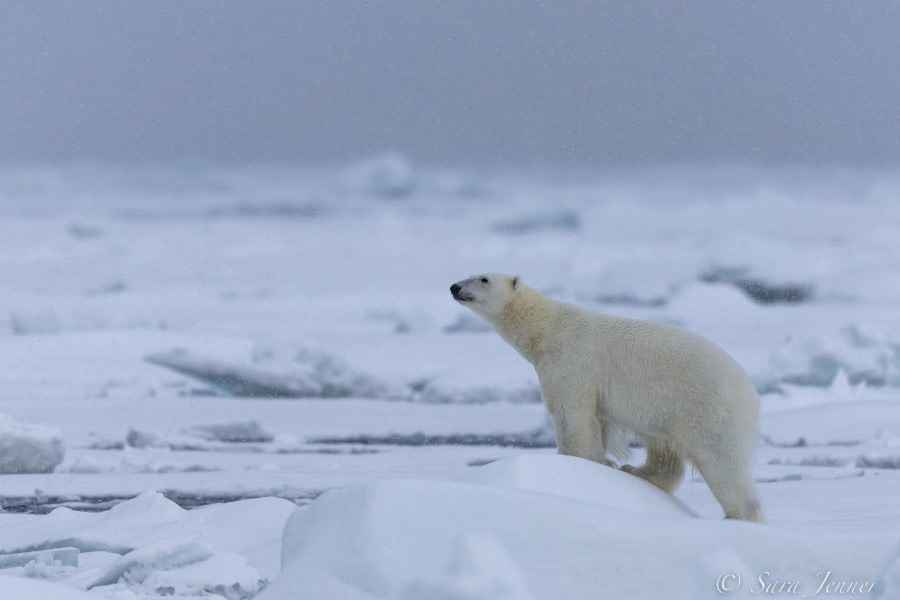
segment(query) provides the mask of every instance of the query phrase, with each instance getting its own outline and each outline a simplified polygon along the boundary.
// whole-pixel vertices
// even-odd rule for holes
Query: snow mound
[[[465,473],[459,480],[468,482],[543,493],[580,501],[596,503],[627,511],[673,517],[693,516],[692,512],[670,495],[636,477],[615,469],[610,469],[582,459],[556,455],[535,455],[515,457],[494,462]]]
[[[0,415],[0,473],[10,474],[31,473],[50,473],[62,462],[65,453],[63,441],[56,430],[47,426],[16,423],[4,415]]]
[[[797,534],[751,523],[693,518],[683,506],[648,483],[613,469],[568,456],[519,456],[476,469],[454,481],[380,480],[331,491],[289,518],[283,537],[282,574],[258,597],[262,600],[340,598],[346,600],[437,598],[443,599],[522,598],[593,599],[599,597],[649,599],[710,597],[722,569],[737,570],[748,585],[730,597],[748,597],[757,573],[774,568],[814,585],[823,564],[845,578],[872,578],[872,565],[886,564],[897,543],[894,535],[851,537],[828,534]],[[711,567],[709,557],[719,557]]]
[[[493,536],[473,535],[462,536],[456,543],[451,560],[442,574],[432,578],[424,577],[415,579],[404,587],[398,596],[398,600],[529,600],[533,597],[528,593],[524,576],[498,541]]]

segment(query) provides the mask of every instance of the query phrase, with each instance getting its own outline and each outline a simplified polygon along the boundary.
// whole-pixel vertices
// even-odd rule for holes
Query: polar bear
[[[606,454],[617,455],[625,434],[634,436],[646,446],[647,463],[638,468],[626,465],[621,469],[643,478],[671,494],[683,479],[685,458],[701,472],[728,518],[764,522],[764,516],[748,464],[755,444],[759,405],[758,394],[745,372],[725,351],[707,339],[674,326],[591,313],[575,305],[555,301],[524,285],[518,276],[491,273],[474,276],[451,285],[452,298],[484,318],[511,345],[536,368],[544,402],[555,428],[559,454],[576,456],[612,466]]]

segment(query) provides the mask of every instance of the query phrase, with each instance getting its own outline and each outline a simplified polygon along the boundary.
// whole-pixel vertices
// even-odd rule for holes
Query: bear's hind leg
[[[726,519],[734,519],[764,523],[766,521],[750,470],[747,461],[735,462],[724,460],[718,456],[706,456],[693,462],[704,478],[716,498],[724,510]]]
[[[647,456],[646,463],[640,467],[636,467],[629,465],[622,465],[621,470],[644,479],[668,493],[672,493],[681,482],[684,474],[684,460],[671,449],[663,445],[646,442]]]

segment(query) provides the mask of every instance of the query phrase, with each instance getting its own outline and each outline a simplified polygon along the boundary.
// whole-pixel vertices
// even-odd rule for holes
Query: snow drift
[[[580,459],[554,455],[535,455],[511,458],[476,469],[454,481],[379,480],[329,492],[307,508],[298,510],[289,520],[283,537],[282,574],[259,596],[262,600],[339,598],[343,600],[402,599],[471,600],[545,598],[590,599],[601,598],[710,598],[716,595],[717,579],[731,572],[747,584],[731,597],[751,597],[760,572],[779,572],[814,586],[824,564],[839,578],[874,583],[881,565],[887,565],[897,543],[896,535],[860,538],[822,534],[796,534],[768,526],[733,521],[696,519],[680,502],[645,482],[624,473]]]

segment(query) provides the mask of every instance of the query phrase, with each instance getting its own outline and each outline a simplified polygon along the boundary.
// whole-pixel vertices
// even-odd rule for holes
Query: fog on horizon
[[[601,2],[417,1],[365,2],[150,2],[35,3],[0,0],[0,164],[79,161],[168,162],[188,159],[232,163],[302,163],[345,162],[392,149],[433,164],[641,164],[659,162],[757,162],[771,164],[900,165],[900,6],[890,2]]]

